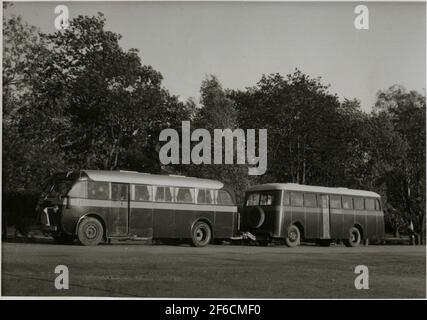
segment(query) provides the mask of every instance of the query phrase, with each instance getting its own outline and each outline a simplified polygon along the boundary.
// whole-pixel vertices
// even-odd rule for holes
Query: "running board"
[[[111,237],[107,237],[112,240],[125,241],[129,240],[142,241],[150,241],[154,239],[151,237],[147,237],[129,236],[109,236]]]
[[[134,236],[129,238],[131,239],[129,240],[142,241],[150,241],[154,238],[150,237],[140,237]]]

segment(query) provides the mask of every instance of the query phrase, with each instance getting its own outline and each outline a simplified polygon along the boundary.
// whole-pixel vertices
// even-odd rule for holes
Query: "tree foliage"
[[[249,184],[248,170],[246,165],[236,164],[237,145],[235,141],[233,146],[234,160],[234,164],[214,164],[214,149],[220,147],[215,145],[213,138],[215,129],[229,129],[234,130],[238,128],[237,117],[237,113],[234,101],[228,96],[227,92],[222,86],[217,77],[210,75],[202,82],[200,90],[201,97],[200,102],[201,106],[195,109],[191,125],[193,129],[202,128],[207,129],[211,134],[211,164],[203,164],[197,165],[181,166],[180,171],[186,174],[206,178],[217,179],[221,181],[234,192],[239,203],[242,201],[243,192]],[[222,144],[222,152],[224,155],[225,144]]]
[[[360,177],[349,174],[359,168],[363,159],[361,155],[365,139],[363,131],[359,129],[366,117],[364,113],[360,111],[359,102],[346,100],[341,105],[336,95],[328,94],[327,87],[321,84],[320,79],[313,79],[298,70],[284,77],[279,74],[264,75],[257,85],[245,91],[234,91],[231,95],[236,101],[239,118],[239,125],[244,128],[268,128],[268,152],[269,166],[268,171],[262,180],[309,184],[358,186]]]
[[[413,222],[414,229],[420,232],[425,214],[425,173],[426,160],[425,147],[426,127],[425,120],[426,104],[424,96],[414,91],[406,91],[402,86],[393,86],[388,89],[378,93],[377,101],[374,108],[371,119],[372,127],[371,135],[372,139],[371,148],[372,177],[376,178],[374,187],[381,188],[386,199],[388,218],[396,229]]]
[[[177,125],[191,115],[186,105],[161,86],[162,77],[159,72],[141,62],[137,50],[124,51],[119,44],[120,35],[105,29],[105,18],[100,14],[95,17],[80,16],[70,21],[70,28],[50,34],[43,34],[23,24],[18,17],[5,22],[5,42],[8,49],[5,58],[6,66],[4,74],[4,100],[6,104],[4,122],[4,134],[5,155],[3,171],[6,190],[21,187],[39,189],[42,179],[54,171],[81,168],[106,169],[130,169],[155,172],[161,170],[156,152],[158,135],[162,128]],[[35,60],[28,56],[40,51]]]

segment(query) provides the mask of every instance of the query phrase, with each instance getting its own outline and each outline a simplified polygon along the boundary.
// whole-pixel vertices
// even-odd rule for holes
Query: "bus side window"
[[[344,209],[353,209],[353,207],[352,198],[347,196],[343,196],[342,199],[343,210]]]
[[[291,201],[291,205],[294,206],[303,206],[303,194],[301,193],[295,192],[291,192],[290,195]]]
[[[376,208],[375,207],[374,199],[368,198],[369,199],[365,199],[365,202],[366,210],[370,210],[372,211]]]
[[[109,198],[109,183],[107,182],[103,182],[89,181],[88,184],[88,198],[93,199],[108,200]]]
[[[205,190],[206,192],[206,197],[205,197],[207,205],[208,204],[214,204],[214,190]]]
[[[357,210],[362,210],[366,209],[364,207],[364,199],[362,198],[354,198],[354,209]]]
[[[205,203],[205,190],[203,189],[196,189],[197,199],[197,203],[203,203],[201,204]]]
[[[376,198],[375,203],[375,209],[376,211],[380,211],[381,210],[381,206],[378,198],[377,200]]]
[[[317,207],[316,199],[316,195],[312,193],[304,193],[304,206],[307,207]]]
[[[173,192],[173,188],[171,187],[166,187],[164,188],[165,190],[165,202],[173,202],[173,198],[172,196]]]
[[[217,204],[220,205],[234,205],[233,201],[230,195],[227,191],[223,190],[218,190],[217,200]]]
[[[273,196],[274,195],[265,193],[260,195],[260,205],[273,205]]]
[[[86,198],[87,194],[87,181],[79,181],[75,183],[71,189],[68,194],[68,196],[72,197],[81,198]]]
[[[135,196],[133,200],[138,201],[152,201],[152,188],[151,186],[143,185],[135,185]]]
[[[257,206],[259,205],[260,195],[259,193],[251,193],[247,196],[246,205],[247,206]]]
[[[117,183],[112,183],[112,200],[120,201],[124,201],[128,200],[128,186],[127,184]]]
[[[155,201],[158,202],[163,202],[165,201],[164,192],[164,187],[155,187]]]
[[[283,198],[283,205],[285,206],[289,206],[290,204],[290,193],[288,191],[284,191]]]
[[[194,201],[194,189],[189,188],[185,188],[179,187],[181,188],[175,188],[175,191],[176,201],[180,203],[193,203]]]
[[[198,189],[197,191],[196,189],[197,195],[197,203],[204,204],[212,204],[213,197],[212,196],[212,192],[211,190],[203,189]]]
[[[155,201],[158,202],[172,202],[172,194],[171,187],[163,187],[157,186],[159,187],[155,187]]]
[[[330,207],[336,209],[340,209],[341,207],[341,196],[331,195],[330,198]]]

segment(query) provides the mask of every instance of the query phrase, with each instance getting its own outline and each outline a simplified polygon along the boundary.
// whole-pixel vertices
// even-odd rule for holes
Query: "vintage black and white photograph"
[[[1,296],[7,298],[145,298],[168,299],[426,299],[426,1],[401,2],[339,1],[328,2],[250,1],[2,1],[2,71]],[[162,311],[164,315],[257,314],[262,312],[255,300],[250,304],[183,309],[173,304]]]

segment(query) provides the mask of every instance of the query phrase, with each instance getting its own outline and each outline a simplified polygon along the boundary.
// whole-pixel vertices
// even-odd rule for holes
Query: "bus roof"
[[[339,188],[316,186],[306,185],[291,183],[270,183],[268,184],[262,184],[253,186],[247,189],[247,191],[258,191],[277,190],[300,191],[331,194],[367,197],[373,197],[378,198],[381,196],[374,192],[369,191],[352,189],[344,188]]]
[[[161,175],[128,171],[118,171],[96,170],[82,170],[82,173],[86,174],[90,180],[106,182],[129,183],[139,184],[156,185],[199,188],[214,189],[220,189],[224,187],[223,183],[219,181],[213,180],[190,177],[169,175]]]

